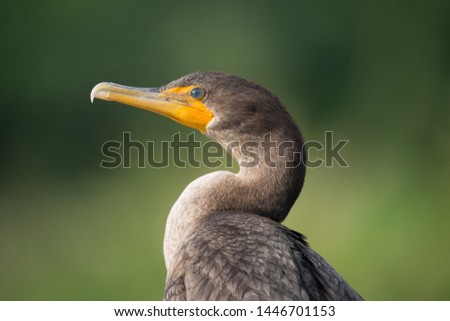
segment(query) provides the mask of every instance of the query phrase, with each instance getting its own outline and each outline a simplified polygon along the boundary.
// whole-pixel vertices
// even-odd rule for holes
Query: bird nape
[[[302,235],[280,224],[286,216],[300,193],[305,177],[305,155],[303,138],[294,120],[276,97],[263,87],[239,77],[216,72],[197,72],[183,77],[159,88],[137,88],[108,83],[101,83],[94,87],[91,93],[91,101],[95,98],[119,102],[158,113],[200,131],[223,146],[241,166],[237,174],[226,171],[213,172],[195,180],[188,185],[171,209],[167,220],[164,242],[164,252],[167,274],[164,298],[168,300],[363,300],[356,291],[317,253],[310,248]]]

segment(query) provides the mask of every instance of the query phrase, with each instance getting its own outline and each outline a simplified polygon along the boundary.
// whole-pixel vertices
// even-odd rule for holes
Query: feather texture
[[[212,214],[201,220],[186,238],[174,259],[172,268],[167,278],[165,293],[165,300],[363,300],[332,267],[318,254],[310,248],[302,235],[283,226],[267,218],[252,214],[235,212],[224,212]]]

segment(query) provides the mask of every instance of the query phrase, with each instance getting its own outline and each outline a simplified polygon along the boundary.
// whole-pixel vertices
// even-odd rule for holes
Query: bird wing
[[[359,301],[363,299],[342,277],[323,257],[309,247],[303,235],[287,228],[283,226],[294,247],[293,254],[299,273],[301,281],[301,287],[307,291],[311,300],[330,300]]]
[[[212,215],[198,223],[185,240],[174,258],[166,280],[165,299],[170,300],[348,300],[357,298],[347,295],[348,288],[354,292],[329,264],[309,247],[301,234],[292,231],[269,219],[253,214],[230,212],[223,212]]]
[[[167,280],[166,284],[165,293],[165,299],[167,300],[180,301],[186,301],[186,289],[184,281],[184,276],[180,276],[174,279],[171,278]]]

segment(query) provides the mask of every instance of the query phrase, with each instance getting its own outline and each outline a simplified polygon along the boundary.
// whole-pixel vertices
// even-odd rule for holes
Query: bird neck
[[[170,211],[167,221],[164,244],[164,251],[166,262],[166,267],[170,269],[170,263],[184,237],[194,228],[198,220],[214,213],[230,211],[251,213],[267,217],[281,223],[287,215],[298,196],[303,185],[305,172],[304,159],[302,152],[303,141],[297,129],[298,134],[287,140],[281,135],[268,134],[255,141],[242,140],[230,150],[229,145],[221,143],[229,151],[240,166],[240,171],[236,174],[226,171],[215,172],[203,176],[190,183],[180,196]]]

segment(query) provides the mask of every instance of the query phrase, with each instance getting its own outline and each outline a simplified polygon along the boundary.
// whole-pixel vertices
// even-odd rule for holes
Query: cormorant
[[[167,220],[164,242],[164,252],[167,274],[164,296],[165,300],[362,300],[359,294],[317,253],[309,247],[303,235],[280,224],[287,215],[298,196],[303,185],[306,170],[303,138],[296,124],[277,97],[261,86],[236,76],[215,72],[195,72],[159,88],[137,88],[108,83],[101,83],[94,87],[91,93],[91,101],[95,98],[119,102],[158,113],[200,131],[223,146],[241,166],[237,174],[226,171],[213,172],[197,179],[189,184],[173,206]]]

